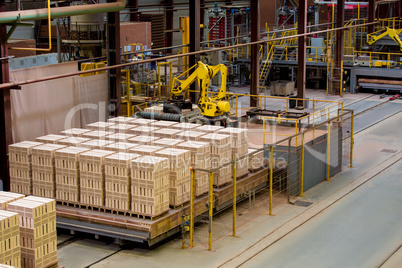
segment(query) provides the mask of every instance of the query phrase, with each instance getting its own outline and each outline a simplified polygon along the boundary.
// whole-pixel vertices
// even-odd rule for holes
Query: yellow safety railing
[[[81,63],[81,71],[91,70],[95,70],[99,68],[102,68],[106,66],[106,61],[96,62],[90,61],[92,62],[85,62]],[[91,76],[91,75],[95,75],[103,73],[105,73],[105,71],[97,71],[93,72],[84,74],[81,74],[80,77]]]
[[[167,97],[170,98],[171,98],[171,92],[173,88],[173,65],[172,61],[167,61],[169,62],[158,62],[158,100],[161,100],[162,98],[162,94],[161,71],[161,66],[168,65],[169,67],[169,83],[167,86],[168,92]]]

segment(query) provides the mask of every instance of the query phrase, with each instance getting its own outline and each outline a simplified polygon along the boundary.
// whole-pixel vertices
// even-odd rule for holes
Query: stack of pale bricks
[[[74,128],[62,131],[62,135],[49,135],[38,138],[36,142],[22,142],[10,146],[10,163],[11,185],[13,191],[25,194],[33,194],[61,201],[128,211],[149,216],[155,216],[166,211],[169,206],[178,206],[188,201],[190,196],[190,166],[201,169],[215,168],[247,154],[246,131],[241,129],[224,128],[219,126],[202,126],[198,124],[117,117],[104,122],[98,122],[87,125],[87,129]],[[229,165],[213,173],[213,182],[216,187],[232,182],[232,166]],[[197,171],[195,178],[195,195],[200,196],[208,191],[209,173]],[[248,158],[237,163],[237,176],[240,177],[248,173]],[[158,178],[159,174],[167,177],[166,181]],[[160,169],[166,162],[171,163],[165,166],[167,170]]]
[[[236,163],[236,177],[240,177],[244,176],[248,174],[249,164],[249,159],[245,156],[249,154],[248,153],[247,129],[239,128],[235,128],[230,127],[219,130],[218,133],[230,136],[231,156],[232,161],[239,159]]]
[[[26,267],[31,268],[42,267],[46,267],[57,264],[57,241],[55,200],[46,198],[33,196],[25,197],[22,195],[0,191],[0,198],[14,199],[1,205],[8,211],[0,210],[0,263],[17,267]]]

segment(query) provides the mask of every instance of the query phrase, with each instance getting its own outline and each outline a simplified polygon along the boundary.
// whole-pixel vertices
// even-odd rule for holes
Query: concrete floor
[[[181,250],[181,238],[178,237],[151,249],[136,247],[122,250],[118,246],[99,241],[87,239],[74,241],[59,248],[58,253],[61,265],[68,267],[133,267],[137,265],[144,267],[236,267],[242,264],[247,267],[328,267],[374,267],[387,260],[386,265],[402,264],[401,250],[397,251],[402,241],[402,207],[400,173],[402,167],[400,151],[402,150],[402,114],[400,113],[357,134],[355,142],[355,168],[346,168],[329,181],[321,183],[305,193],[305,197],[299,199],[314,202],[310,207],[295,206],[278,197],[274,209],[274,216],[267,215],[267,194],[263,192],[258,196],[255,207],[251,209],[246,201],[239,206],[237,237],[231,237],[232,217],[230,210],[216,217],[214,223],[213,253],[207,250],[208,225],[204,224],[198,225],[195,235],[195,248]],[[381,102],[377,95],[358,94],[345,96],[343,100],[352,106],[360,106],[357,101],[366,98],[372,102],[359,109],[364,110]],[[325,92],[313,90],[311,97],[335,99],[340,97],[334,96],[325,96]],[[71,236],[59,236],[59,242],[67,240]],[[393,149],[396,153],[382,152],[383,149]],[[396,110],[402,111],[402,102],[397,101],[400,105]]]

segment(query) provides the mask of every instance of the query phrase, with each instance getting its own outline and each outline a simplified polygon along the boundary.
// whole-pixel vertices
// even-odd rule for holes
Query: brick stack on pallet
[[[235,128],[229,127],[218,131],[218,133],[230,136],[232,161],[245,156],[248,154],[248,134],[247,129],[239,128]],[[247,175],[249,167],[248,168],[249,162],[248,157],[246,157],[236,162],[236,177],[241,177]]]
[[[82,137],[83,134],[89,132],[91,132],[91,130],[87,129],[75,128],[71,128],[73,129],[68,129],[60,132],[63,134],[63,135],[71,137]]]
[[[224,129],[224,127],[212,125],[204,125],[200,126],[194,129],[194,131],[197,131],[207,133],[213,133],[217,132],[222,129]]]
[[[193,130],[196,128],[201,126],[201,124],[191,123],[187,123],[183,122],[183,123],[174,124],[170,127],[173,129],[176,129],[184,131]]]
[[[118,142],[110,144],[106,146],[105,145],[105,150],[108,150],[118,152],[123,152],[127,153],[132,149],[135,147],[139,146],[139,144],[124,142]]]
[[[10,176],[10,185],[11,191],[23,194],[32,194],[32,150],[34,147],[42,145],[43,143],[27,141],[23,141],[9,146],[9,154]]]
[[[82,134],[82,137],[93,139],[98,139],[105,140],[108,135],[114,134],[113,132],[98,130],[100,131],[97,130],[88,132]]]
[[[116,125],[115,124],[115,123],[99,121],[100,122],[96,122],[89,124],[86,125],[86,128],[91,130],[98,131],[108,131],[109,127]]]
[[[21,261],[22,267],[27,267],[31,268],[38,267],[46,267],[57,264],[57,243],[56,218],[55,201],[52,199],[31,196],[13,202],[8,204],[8,210],[19,214],[20,221]]]
[[[117,210],[127,211],[130,210],[130,199],[131,177],[131,161],[142,156],[138,154],[124,153],[116,153],[105,158],[105,206]]]
[[[130,132],[130,129],[135,127],[135,125],[127,124],[117,124],[110,126],[108,129],[108,131],[111,131],[117,133],[126,133],[126,134]]]
[[[161,139],[155,140],[154,145],[166,148],[177,148],[177,145],[185,141],[183,140],[177,139],[163,138]]]
[[[189,141],[178,144],[177,147],[179,149],[189,150],[191,155],[191,166],[195,168],[206,169],[206,170],[210,169],[211,165],[210,160],[210,144],[206,142],[200,142]],[[207,172],[195,171],[195,196],[199,196],[209,191],[209,175]]]
[[[79,156],[83,153],[89,151],[90,149],[82,147],[68,147],[63,149],[55,151],[55,160],[56,182],[56,199],[61,201],[72,202],[80,202],[80,184],[79,161]]]
[[[122,116],[117,116],[119,117],[114,117],[107,120],[108,123],[121,124],[127,124],[128,122],[133,120],[133,118]]]
[[[178,122],[170,121],[166,121],[160,120],[162,121],[157,121],[152,123],[151,126],[159,128],[172,128],[172,126],[178,124]]]
[[[92,151],[85,152],[80,155],[80,159],[79,163],[80,169],[80,202],[87,205],[94,206],[104,206],[104,196],[105,183],[104,162],[106,157],[115,153],[115,152],[103,150],[90,150]]]
[[[205,135],[205,133],[196,131],[185,131],[178,133],[176,136],[177,138],[182,139],[188,141],[188,140],[195,141],[200,141],[200,138]]]
[[[62,135],[58,135],[51,134],[43,136],[42,136],[35,139],[35,141],[43,143],[46,143],[57,144],[59,140],[66,138],[66,137]]]
[[[250,149],[252,148],[248,149],[249,159],[249,170],[253,171],[258,169],[264,166],[264,151],[262,150],[258,152],[257,153],[257,149]]]
[[[169,159],[160,157],[150,156],[145,156],[138,158],[131,161],[131,211],[139,215],[151,217],[155,217],[160,215],[169,210]]]
[[[130,150],[130,153],[134,153],[142,155],[154,156],[156,152],[164,149],[164,147],[159,146],[141,145],[139,146],[137,146]]]
[[[183,131],[180,130],[167,128],[162,128],[158,130],[157,130],[152,133],[155,137],[164,138],[168,138],[175,139],[177,134]]]
[[[139,135],[129,139],[128,138],[128,142],[136,143],[142,145],[152,145],[154,141],[159,139],[159,137],[156,137],[144,135]]]
[[[155,152],[156,156],[168,158],[170,163],[169,184],[169,205],[173,206],[177,206],[181,205],[190,200],[190,168],[191,154],[189,150],[177,149],[171,148],[166,149]]]
[[[55,153],[56,151],[66,147],[67,146],[55,144],[45,144],[32,148],[32,194],[38,196],[50,198],[55,198],[56,194],[55,157]]]
[[[7,204],[11,202],[16,201],[16,200],[24,198],[26,196],[23,194],[16,193],[10,192],[0,191],[0,210],[7,210]]]
[[[6,265],[10,265],[10,267],[21,268],[21,255],[20,236],[19,215],[15,212],[0,210],[0,263]]]
[[[98,149],[102,150],[105,149],[106,146],[111,144],[114,143],[113,141],[100,139],[95,139],[93,140],[92,140],[85,142],[81,144],[81,147],[84,147],[92,149]]]
[[[135,137],[135,135],[128,134],[122,133],[115,133],[107,136],[105,136],[105,140],[116,142],[128,142],[128,139]]]
[[[217,168],[231,161],[230,136],[219,134],[211,133],[200,137],[200,141],[210,143],[210,153],[211,153],[210,157],[211,161],[210,161],[212,169]],[[214,185],[218,187],[226,184],[232,181],[232,171],[231,164],[220,169],[213,174]]]
[[[57,141],[57,144],[68,146],[80,146],[82,143],[90,141],[92,139],[80,137],[68,137]]]
[[[157,120],[151,119],[136,118],[135,119],[131,119],[131,120],[126,122],[129,124],[142,125],[142,126],[146,125],[150,125],[156,122],[157,122]]]
[[[141,126],[132,127],[128,132],[129,134],[136,135],[142,135],[147,136],[154,131],[158,130],[161,128],[145,125],[139,125]]]

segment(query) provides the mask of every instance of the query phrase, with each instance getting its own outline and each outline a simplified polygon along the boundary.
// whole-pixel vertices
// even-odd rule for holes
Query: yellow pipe
[[[305,139],[305,135],[306,134],[302,133],[302,141],[301,158],[301,182],[300,197],[303,197],[304,189],[304,155]]]
[[[331,122],[328,122],[328,126],[327,143],[327,181],[329,181],[330,175],[330,131],[331,127],[330,126]]]
[[[208,250],[211,251],[212,249],[212,231],[213,213],[213,174],[211,171],[209,174],[209,235]]]
[[[269,215],[273,215],[272,212],[272,203],[273,179],[273,148],[271,145],[270,150],[270,180],[269,185],[270,183],[269,192]]]
[[[11,47],[8,49],[18,50],[35,51],[41,51],[46,52],[51,51],[52,47],[51,36],[51,13],[50,0],[48,0],[48,24],[49,38],[48,36],[49,47],[46,49],[37,48],[33,48],[15,47]]]
[[[191,166],[191,175],[190,190],[191,188],[190,197],[190,247],[194,247],[194,208],[195,190],[194,192],[195,186],[195,172],[193,168]]]
[[[236,206],[237,188],[237,180],[236,176],[237,176],[236,166],[237,162],[236,161],[233,165],[233,236],[236,236],[236,211],[237,207]]]

